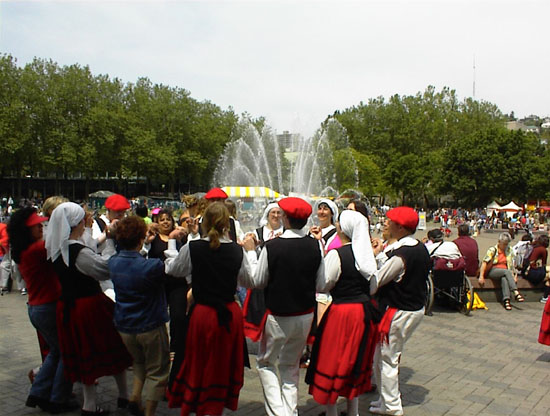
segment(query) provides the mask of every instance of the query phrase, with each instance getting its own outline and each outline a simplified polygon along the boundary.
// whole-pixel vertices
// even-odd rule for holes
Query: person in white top
[[[462,255],[458,247],[454,242],[448,241],[443,241],[443,232],[439,229],[432,229],[427,233],[428,239],[426,243],[426,247],[431,257],[435,256],[440,258],[449,259],[457,259],[463,256]]]

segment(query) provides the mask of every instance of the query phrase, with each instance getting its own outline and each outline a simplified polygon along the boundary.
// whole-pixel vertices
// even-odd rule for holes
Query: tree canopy
[[[8,54],[0,55],[0,176],[68,178],[77,175],[92,179],[111,175],[125,180],[133,178],[151,183],[165,183],[174,188],[184,183],[195,189],[208,187],[220,155],[238,127],[238,117],[231,108],[224,110],[210,101],[196,101],[186,89],[153,83],[147,78],[140,78],[134,83],[124,83],[107,75],[94,75],[89,67],[77,65],[61,66],[50,60],[36,58],[23,66],[18,66],[15,58]],[[415,95],[372,98],[349,108],[335,111],[331,117],[339,122],[321,124],[329,140],[333,163],[327,167],[340,190],[356,186],[367,195],[389,196],[409,204],[435,203],[440,196],[451,196],[458,205],[479,206],[493,200],[550,198],[546,171],[550,158],[546,142],[533,134],[506,130],[505,122],[510,117],[502,114],[496,105],[467,98],[460,102],[455,91],[446,87],[439,91],[430,86]],[[265,117],[253,119],[253,126],[260,132],[269,132]],[[280,169],[286,175],[290,168],[284,164]]]
[[[61,67],[54,62],[37,58],[20,68],[11,55],[1,55],[0,61],[0,176],[11,174],[17,176],[55,175],[59,179],[81,174],[90,179],[109,174],[123,179],[133,177],[174,185],[181,182],[190,183],[198,187],[208,187],[211,173],[237,119],[232,109],[223,110],[210,102],[197,102],[186,90],[153,83],[148,78],[140,78],[134,83],[123,83],[106,75],[93,75],[87,66],[74,65]]]
[[[547,149],[534,134],[506,130],[505,123],[506,119],[494,104],[469,98],[459,101],[454,90],[444,88],[438,92],[430,85],[424,92],[411,96],[394,95],[386,101],[383,96],[344,110],[335,112],[333,116],[346,128],[351,145],[359,154],[355,160],[367,160],[359,163],[360,168],[368,167],[370,178],[360,172],[360,184],[367,189],[367,194],[392,195],[404,203],[425,205],[441,196],[451,196],[457,204],[468,206],[481,206],[493,199],[505,200],[516,199],[520,201],[548,197],[550,190],[544,183],[544,169],[550,156]]]

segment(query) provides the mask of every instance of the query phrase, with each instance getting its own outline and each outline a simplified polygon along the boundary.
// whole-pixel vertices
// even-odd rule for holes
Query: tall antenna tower
[[[473,97],[475,100],[476,90],[476,84],[475,86],[476,80],[476,70],[475,59],[475,55],[474,53],[473,60]]]

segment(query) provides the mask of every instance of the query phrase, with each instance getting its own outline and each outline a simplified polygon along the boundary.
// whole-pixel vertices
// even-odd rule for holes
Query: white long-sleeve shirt
[[[187,278],[186,279],[189,285],[192,281],[192,265],[189,247],[189,243],[185,244],[178,252],[176,248],[176,240],[171,238],[168,242],[168,249],[164,251],[166,257],[165,264],[165,273],[175,277]],[[254,270],[250,260],[252,258],[256,259],[255,251],[247,252],[243,250],[243,258],[239,272],[237,277],[238,285],[247,288],[252,287],[252,277]],[[221,244],[231,243],[232,241],[224,237],[225,238],[220,239]],[[204,241],[210,241],[209,237],[205,237]]]
[[[268,260],[267,249],[264,247],[261,252],[259,258],[255,259],[256,255],[255,251],[249,251],[247,254],[254,270],[254,275],[252,281],[252,287],[257,288],[264,288],[268,285],[269,277]],[[325,267],[323,259],[324,253],[321,243],[319,243],[319,248],[321,255],[321,261],[316,273],[316,291],[322,291],[326,284],[325,279]],[[303,238],[306,234],[304,230],[288,229],[278,238]]]

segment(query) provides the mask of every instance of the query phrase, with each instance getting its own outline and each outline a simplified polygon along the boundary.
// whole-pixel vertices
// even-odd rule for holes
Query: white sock
[[[348,416],[359,416],[358,407],[358,397],[354,397],[356,398],[350,400],[349,398],[347,401],[347,412]]]
[[[96,399],[96,388],[94,384],[88,385],[82,384],[83,394],[83,404],[82,409],[88,411],[96,411],[97,406]]]

